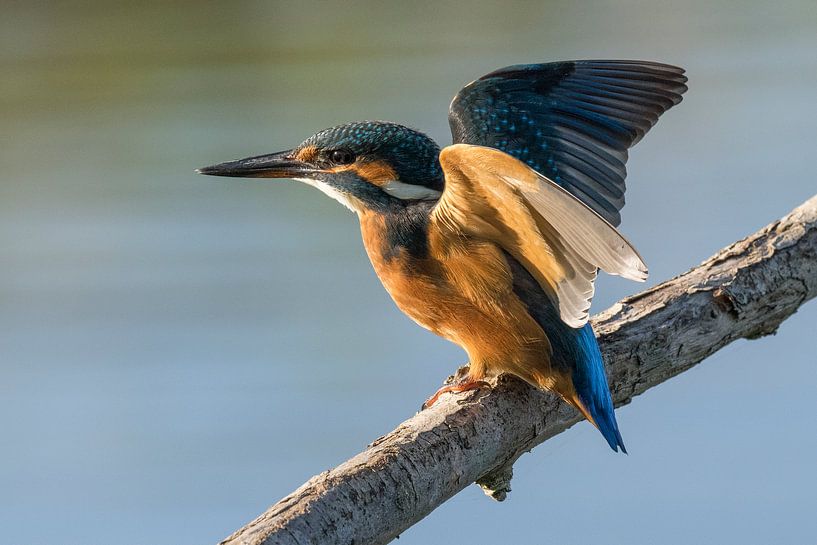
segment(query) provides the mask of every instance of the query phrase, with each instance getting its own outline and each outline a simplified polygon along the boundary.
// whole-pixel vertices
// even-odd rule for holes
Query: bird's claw
[[[449,393],[458,393],[471,390],[485,387],[489,388],[492,386],[488,382],[481,380],[472,380],[466,379],[465,381],[444,386],[438,390],[435,394],[425,401],[421,407],[421,411],[430,408],[439,398],[442,394]]]

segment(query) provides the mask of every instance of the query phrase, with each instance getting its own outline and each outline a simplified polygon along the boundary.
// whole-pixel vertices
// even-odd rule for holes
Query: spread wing
[[[640,140],[666,110],[681,101],[681,95],[687,88],[683,69],[653,62],[588,60],[511,66],[493,72],[469,84],[457,94],[450,105],[449,120],[454,143],[464,143],[497,148],[522,161],[574,195],[613,225],[620,224],[620,211],[624,203],[627,150]]]
[[[633,246],[607,221],[564,189],[518,160],[496,149],[472,145],[458,144],[444,148],[439,157],[445,176],[445,189],[430,218],[430,227],[443,238],[467,236],[495,243],[515,257],[532,275],[556,305],[563,321],[572,327],[580,327],[587,323],[597,269],[627,278],[642,281],[647,278],[647,268]]]

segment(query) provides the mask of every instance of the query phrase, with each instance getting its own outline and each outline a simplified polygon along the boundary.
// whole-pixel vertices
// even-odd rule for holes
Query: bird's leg
[[[430,408],[439,398],[442,394],[449,393],[457,393],[485,387],[490,388],[490,383],[483,380],[475,379],[470,376],[470,374],[465,374],[465,376],[448,385],[442,387],[422,405],[421,410]]]

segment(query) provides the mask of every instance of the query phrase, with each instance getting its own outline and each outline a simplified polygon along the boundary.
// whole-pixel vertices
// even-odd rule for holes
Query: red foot
[[[476,389],[483,387],[491,387],[488,382],[481,380],[470,380],[466,379],[466,381],[460,383],[448,385],[441,388],[423,404],[421,409],[426,409],[431,407],[443,393],[456,393]]]

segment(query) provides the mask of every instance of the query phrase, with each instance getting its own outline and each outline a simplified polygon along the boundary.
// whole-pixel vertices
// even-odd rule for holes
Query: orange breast
[[[472,379],[510,372],[540,387],[552,389],[565,378],[553,376],[550,364],[551,346],[545,334],[512,290],[512,275],[502,251],[492,243],[463,239],[452,242],[432,234],[429,239],[427,255],[420,257],[413,256],[403,248],[389,248],[385,246],[383,217],[373,212],[361,215],[361,227],[365,246],[375,270],[385,287],[400,309],[419,324],[465,349],[469,356]]]

